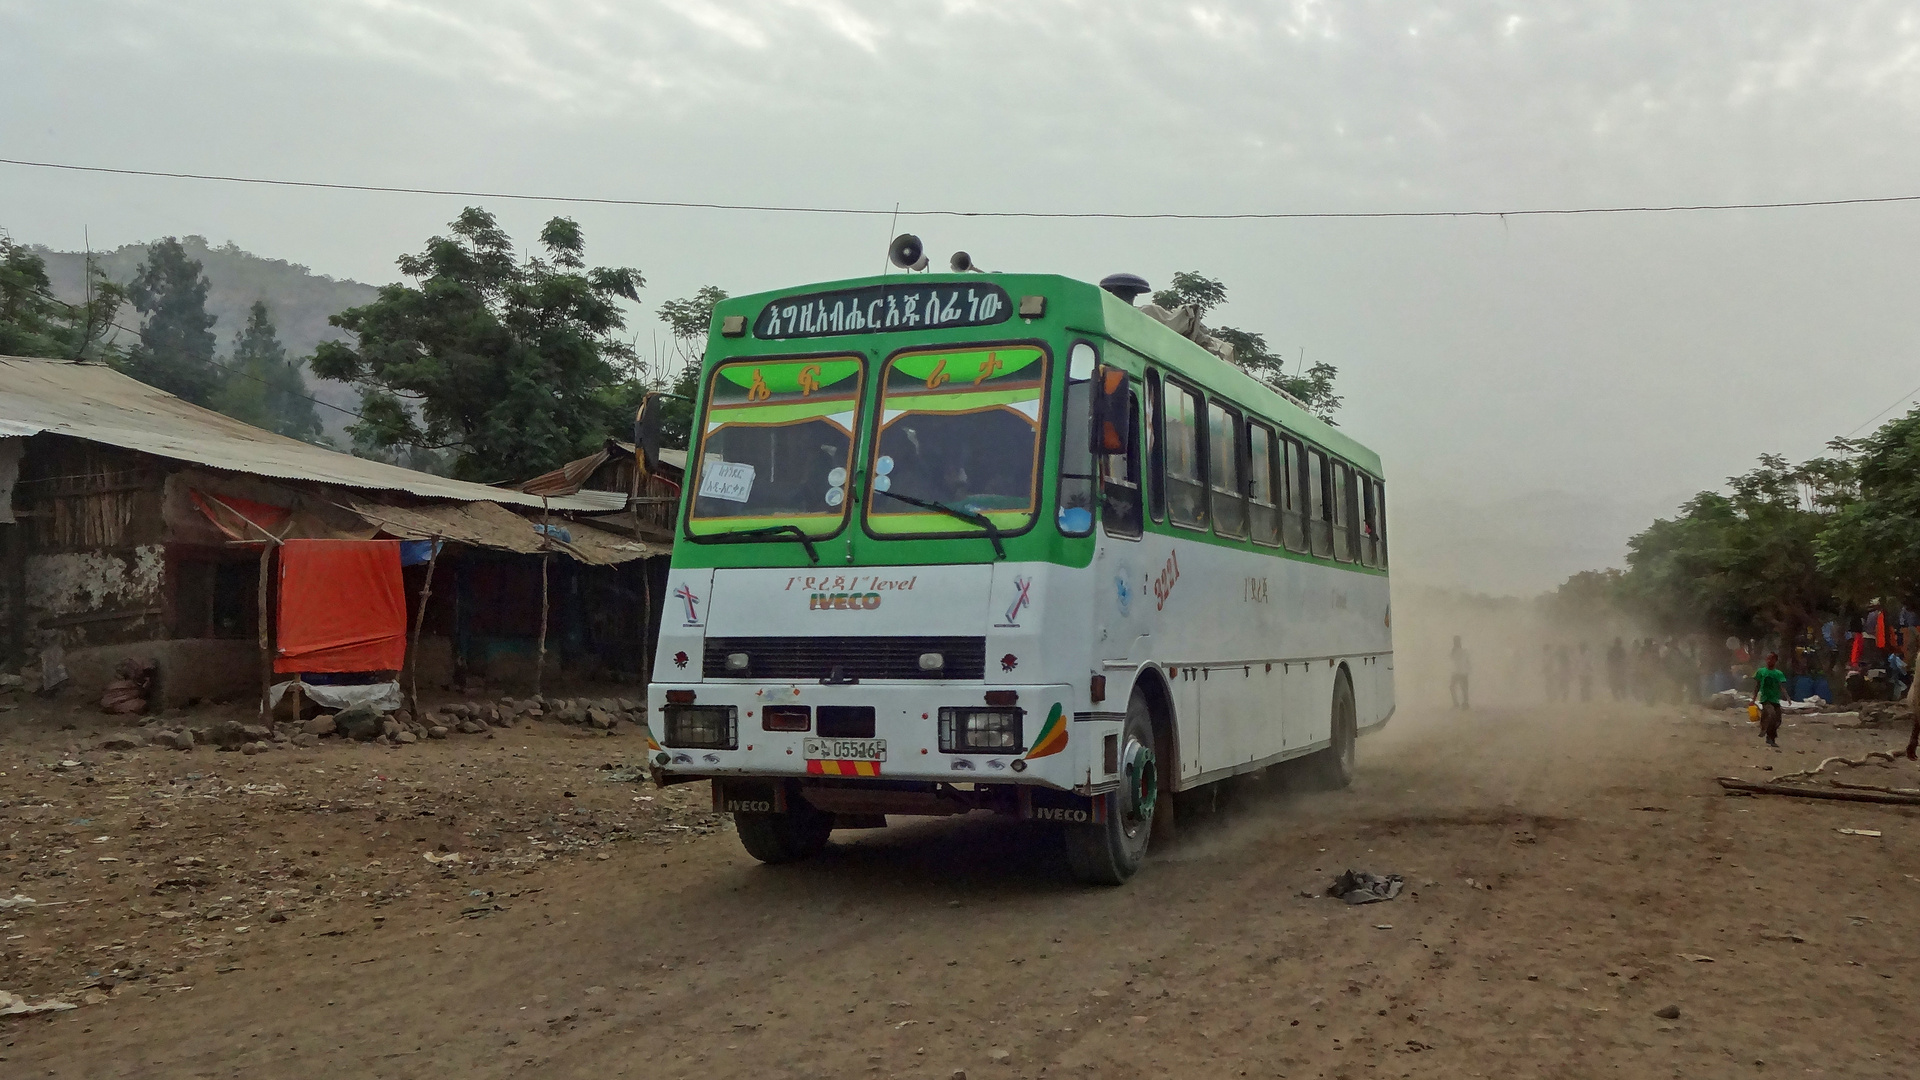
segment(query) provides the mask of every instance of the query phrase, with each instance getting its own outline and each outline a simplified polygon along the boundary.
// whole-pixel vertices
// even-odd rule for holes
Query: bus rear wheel
[[[1314,777],[1320,787],[1330,790],[1346,789],[1351,784],[1355,771],[1355,746],[1357,735],[1357,712],[1354,691],[1348,674],[1344,669],[1337,675],[1332,702],[1332,746],[1313,755],[1311,760]]]
[[[736,832],[748,854],[760,862],[774,865],[801,861],[816,855],[827,846],[834,823],[833,816],[801,804],[788,813],[734,812]]]
[[[1126,882],[1143,864],[1154,824],[1154,814],[1164,798],[1160,788],[1161,768],[1156,754],[1150,707],[1144,695],[1136,690],[1131,699],[1121,739],[1119,790],[1106,796],[1105,821],[1067,826],[1064,839],[1069,866],[1074,877],[1084,884],[1115,886]]]

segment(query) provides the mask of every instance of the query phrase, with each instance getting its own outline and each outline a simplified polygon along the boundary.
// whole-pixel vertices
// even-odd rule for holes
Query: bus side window
[[[1355,491],[1352,472],[1349,466],[1335,460],[1332,464],[1333,492],[1332,522],[1335,558],[1344,562],[1355,562],[1358,557],[1358,534],[1355,509]]]
[[[1127,400],[1128,410],[1127,449],[1124,453],[1105,455],[1101,458],[1102,516],[1108,535],[1138,539],[1142,532],[1140,395],[1136,386],[1130,381]]]
[[[1163,449],[1165,487],[1169,518],[1175,524],[1205,529],[1207,522],[1204,433],[1202,405],[1198,393],[1171,382],[1163,384],[1165,439]]]
[[[1228,537],[1244,537],[1247,531],[1246,506],[1242,483],[1240,427],[1242,422],[1239,414],[1216,401],[1207,403],[1208,431],[1208,475],[1211,488],[1215,533]]]
[[[1276,444],[1273,432],[1265,425],[1249,421],[1246,426],[1248,475],[1249,519],[1251,538],[1261,544],[1278,545],[1280,536],[1280,513],[1276,496],[1274,461]]]
[[[1378,560],[1376,564],[1382,568],[1387,568],[1389,560],[1387,533],[1386,500],[1384,481],[1374,481],[1377,519],[1376,529]]]
[[[1332,557],[1334,553],[1332,521],[1333,505],[1330,490],[1330,477],[1326,457],[1316,448],[1309,447],[1306,452],[1308,504],[1308,523],[1312,554],[1322,557]]]
[[[1164,460],[1163,385],[1158,371],[1150,370],[1146,374],[1147,436],[1147,461],[1151,482],[1149,490],[1149,512],[1152,520],[1159,522],[1166,520],[1167,512]]]
[[[1298,440],[1290,437],[1281,437],[1281,502],[1282,538],[1285,546],[1291,551],[1304,552],[1309,548],[1307,521],[1307,486],[1305,480],[1305,461],[1303,449]]]
[[[1361,524],[1361,560],[1366,566],[1375,567],[1379,566],[1378,519],[1376,504],[1376,484],[1372,478],[1360,472],[1357,476],[1360,490]]]

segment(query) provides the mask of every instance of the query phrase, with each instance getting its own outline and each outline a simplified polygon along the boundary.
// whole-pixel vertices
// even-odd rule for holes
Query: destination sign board
[[[765,306],[754,323],[754,336],[763,339],[802,338],[845,334],[992,325],[1007,321],[1015,310],[1006,292],[997,285],[984,281],[976,283],[887,284],[783,298]]]

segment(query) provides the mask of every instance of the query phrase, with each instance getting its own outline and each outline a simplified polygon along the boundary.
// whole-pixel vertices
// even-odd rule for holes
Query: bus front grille
[[[746,678],[801,681],[871,679],[923,679],[978,680],[985,676],[985,639],[980,637],[888,636],[862,637],[824,636],[816,637],[735,637],[706,639],[703,657],[703,676],[708,679]],[[937,669],[922,669],[921,656],[930,653],[940,654],[944,663]],[[728,666],[729,655],[746,654],[746,670]]]

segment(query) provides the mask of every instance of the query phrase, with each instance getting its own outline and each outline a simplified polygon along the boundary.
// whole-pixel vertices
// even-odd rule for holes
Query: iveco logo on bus
[[[745,812],[750,813],[770,813],[774,811],[772,800],[760,800],[740,799],[729,797],[725,801],[725,811],[731,813]]]
[[[809,610],[872,610],[880,606],[883,598],[878,592],[864,593],[814,593],[809,596]]]
[[[1079,823],[1087,823],[1093,819],[1087,810],[1055,807],[1035,806],[1032,811],[1033,818],[1037,820]]]

